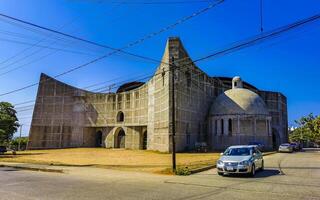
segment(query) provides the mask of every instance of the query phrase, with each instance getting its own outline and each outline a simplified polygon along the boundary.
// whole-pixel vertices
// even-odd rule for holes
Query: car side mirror
[[[224,153],[220,153],[220,156],[224,155],[222,154]]]
[[[256,156],[257,154],[258,153],[253,153],[253,156]]]

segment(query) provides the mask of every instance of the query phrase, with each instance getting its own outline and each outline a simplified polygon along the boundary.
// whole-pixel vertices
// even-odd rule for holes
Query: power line
[[[109,49],[114,51],[116,50],[123,53],[130,55],[139,57],[142,58],[138,55],[136,55],[132,53],[126,52],[122,50],[112,47],[107,45],[92,41],[82,38],[65,33],[60,31],[49,28],[30,22],[20,19],[13,17],[0,13],[0,16],[16,21],[27,25],[35,27],[39,29],[47,31],[60,35],[76,40],[83,42],[100,47]]]
[[[320,15],[319,14],[293,23],[279,28],[271,31],[260,34],[254,37],[238,43],[220,51],[217,51],[211,54],[196,60],[193,62],[198,62],[204,60],[214,57],[216,57],[230,53],[256,44],[267,39],[275,37],[283,33],[299,27],[306,24],[320,19]]]
[[[215,52],[211,54],[195,60],[192,62],[199,62],[210,58],[219,56],[224,55],[243,48],[256,44],[256,43],[276,36],[282,33],[293,29],[303,25],[310,22],[320,19],[320,15],[316,15],[299,21],[268,32],[267,32],[262,35],[257,36],[247,41],[245,41],[227,48],[220,51]],[[25,86],[27,87],[22,88],[18,91],[25,89],[29,86]],[[6,95],[6,93],[0,95],[1,96]],[[12,91],[8,94],[16,92]]]
[[[224,0],[220,0],[215,3],[211,4],[210,4],[206,7],[193,13],[192,14],[182,18],[175,22],[163,28],[158,31],[150,33],[139,39],[134,41],[119,49],[113,49],[115,50],[102,56],[92,60],[88,62],[70,69],[59,74],[52,78],[56,78],[72,72],[89,65],[99,61],[114,54],[119,52],[123,52],[123,50],[139,44],[144,42],[144,41],[149,39],[175,27],[187,21],[208,11],[214,7],[224,2]],[[0,94],[0,96],[3,96],[21,91],[39,84],[39,82],[38,82],[23,87],[18,89],[13,90],[5,93]],[[13,17],[10,17],[6,15],[0,14],[0,16],[4,16],[9,18]],[[12,19],[15,19],[21,21],[25,23],[30,23],[14,18]],[[147,58],[144,56],[138,56],[142,58]],[[82,40],[87,41],[85,40],[80,38],[78,39]],[[58,33],[60,33],[58,31],[54,31]],[[65,34],[61,32],[60,32],[61,34]],[[34,25],[37,26],[39,25]],[[48,28],[43,28],[46,29]]]
[[[134,4],[141,5],[141,4],[148,5],[167,5],[174,4],[172,5],[183,4],[193,4],[204,3],[208,3],[211,1],[207,0],[192,0],[188,1],[117,1],[105,2],[104,0],[104,3],[114,4],[116,3],[129,4],[136,5]]]
[[[128,52],[123,50],[124,48],[119,49],[103,44],[75,36],[56,30],[49,28],[30,22],[10,16],[0,13],[0,16],[4,17],[8,19],[12,20],[31,26],[60,35],[80,41],[93,45],[100,47],[105,48],[125,54],[136,57],[144,59],[155,62],[159,62],[157,60],[144,56]],[[207,11],[217,5],[223,2],[225,0],[218,0],[217,2],[213,4],[209,4],[209,6],[199,11],[194,13],[191,15],[186,17],[179,20],[175,23],[170,26],[174,27],[184,22]],[[147,36],[152,37],[154,36],[152,34],[159,34],[171,28],[172,27],[168,26],[159,31],[159,33],[151,33],[151,34],[146,36],[145,39],[144,40],[149,38]],[[138,40],[135,42],[139,42]]]
[[[7,42],[20,44],[25,45],[36,47],[47,49],[54,50],[62,51],[70,53],[86,55],[89,55],[93,56],[93,54],[89,54],[84,52],[73,50],[59,48],[48,46],[43,45],[33,44],[27,42],[16,40],[8,39],[4,38],[0,38],[1,41],[3,41]],[[2,69],[6,67],[1,67],[0,69]]]
[[[36,46],[42,42],[46,40],[46,38],[41,38],[43,39],[41,39],[29,47],[24,49],[16,54],[1,62],[0,64],[3,64],[16,57],[31,49]],[[21,68],[32,63],[36,62],[49,56],[55,53],[60,50],[57,50],[55,51],[40,57],[39,59],[35,59],[30,62],[23,64],[8,71],[2,74],[3,75],[11,72]],[[35,51],[34,52],[30,54],[25,56],[17,61],[13,62],[8,65],[1,68],[0,69],[3,69],[9,67],[14,64],[21,61],[22,60],[24,60],[29,57],[42,51],[40,50],[42,49]],[[65,39],[57,36],[57,35],[51,32],[50,33],[52,34],[46,34],[42,32],[40,33],[45,34],[46,37],[56,36],[54,38],[55,40],[57,40],[49,44],[52,45],[57,43]],[[75,22],[77,18],[78,18],[82,15],[78,15],[78,16],[74,18],[70,21],[63,25],[62,25],[60,29]],[[19,23],[19,20],[18,22],[14,21],[12,21],[17,23],[12,23],[11,21],[7,22],[6,20],[7,23],[17,25],[21,27]],[[111,12],[115,7],[114,7],[109,11]],[[28,28],[24,27],[22,27],[28,30],[30,30]],[[11,20],[6,18],[5,18],[7,20]]]

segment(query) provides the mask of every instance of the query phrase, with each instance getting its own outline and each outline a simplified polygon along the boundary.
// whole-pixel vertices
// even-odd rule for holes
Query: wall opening
[[[142,147],[143,150],[146,150],[147,148],[147,132],[146,130],[143,134]]]
[[[277,150],[280,144],[280,137],[277,130],[273,128],[272,131],[272,144],[273,150]]]
[[[225,120],[221,119],[221,135],[225,134],[224,133],[224,121]]]
[[[215,125],[214,130],[214,135],[217,135],[218,133],[218,120],[214,120],[214,124],[215,122],[214,127]]]
[[[228,122],[228,131],[229,135],[232,135],[232,128],[233,124],[232,123],[232,119],[229,119]]]
[[[95,141],[95,146],[97,147],[101,147],[102,145],[102,133],[103,135],[102,131],[98,131],[96,132]]]
[[[125,148],[125,132],[122,128],[118,128],[115,133],[114,136],[114,141],[115,143],[114,148]]]
[[[117,122],[123,122],[124,120],[124,113],[121,111],[119,111],[117,115]]]

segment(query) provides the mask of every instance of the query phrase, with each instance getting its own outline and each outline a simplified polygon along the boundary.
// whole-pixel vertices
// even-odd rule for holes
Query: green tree
[[[0,144],[5,145],[7,145],[10,141],[12,139],[13,135],[17,130],[19,126],[18,120],[16,114],[16,112],[12,104],[11,104],[7,102],[0,102]]]
[[[28,137],[17,137],[13,139],[12,139],[10,143],[11,148],[16,149],[14,150],[18,150],[19,143],[20,141],[20,148],[21,150],[25,150],[28,142]]]
[[[320,116],[314,116],[312,113],[307,116],[305,116],[294,122],[299,126],[297,128],[290,132],[289,137],[290,141],[310,142],[320,143]]]

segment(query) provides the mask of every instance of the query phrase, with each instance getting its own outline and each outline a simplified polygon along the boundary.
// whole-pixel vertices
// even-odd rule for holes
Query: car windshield
[[[223,155],[226,156],[247,156],[251,155],[251,148],[245,147],[241,147],[243,148],[229,148],[225,151]]]
[[[290,146],[290,144],[283,144],[280,146]]]

